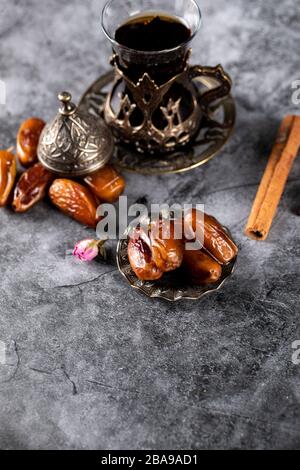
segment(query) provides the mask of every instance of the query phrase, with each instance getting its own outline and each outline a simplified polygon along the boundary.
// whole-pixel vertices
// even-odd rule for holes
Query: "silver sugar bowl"
[[[63,92],[58,95],[61,106],[55,119],[46,125],[40,137],[38,149],[38,157],[40,162],[49,170],[60,175],[71,177],[83,176],[95,172],[106,164],[113,154],[114,148],[114,139],[111,131],[101,118],[97,119],[81,112],[71,101],[71,94],[67,92]]]

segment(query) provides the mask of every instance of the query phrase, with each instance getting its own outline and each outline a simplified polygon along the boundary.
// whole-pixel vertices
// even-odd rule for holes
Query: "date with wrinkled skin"
[[[130,233],[128,249],[128,255],[130,264],[133,270],[139,279],[145,281],[152,281],[160,279],[164,273],[173,271],[180,267],[183,259],[184,244],[182,240],[176,240],[174,237],[174,225],[172,222],[169,227],[165,227],[165,222],[161,221],[150,224],[148,234],[140,226]]]
[[[44,121],[38,118],[29,118],[21,124],[18,132],[17,139],[17,156],[22,166],[26,168],[31,166],[38,161],[37,152],[38,145],[40,136],[43,129],[45,125]]]
[[[95,173],[84,178],[85,183],[86,183],[93,193],[96,196],[103,202],[112,203],[118,200],[119,196],[124,192],[125,186],[125,181],[123,177],[110,165],[106,165]]]
[[[4,207],[8,204],[10,196],[12,192],[16,177],[16,161],[15,157],[11,152],[5,151],[0,151],[0,207]]]
[[[28,210],[45,197],[48,187],[51,183],[54,177],[52,173],[47,170],[39,163],[37,163],[22,174],[19,179],[15,188],[13,204],[12,205],[14,210],[19,213],[25,212]]]
[[[221,264],[227,264],[233,260],[238,254],[238,249],[234,242],[231,239],[222,226],[215,218],[207,214],[204,214],[204,223],[202,217],[197,217],[197,210],[194,209],[185,216],[184,221],[185,228],[189,233],[194,234],[198,233],[202,235],[204,242],[204,248],[213,258]]]
[[[52,202],[57,208],[67,215],[84,225],[90,227],[95,228],[98,221],[96,213],[97,211],[97,203],[92,193],[84,186],[72,180],[66,179],[56,179],[52,184],[49,190],[49,195]]]
[[[222,270],[221,265],[210,256],[202,250],[196,250],[190,251],[186,250],[184,253],[183,265],[182,266],[183,270],[193,284],[198,285],[204,285],[216,283],[220,279],[222,274]]]
[[[175,226],[173,221],[168,222],[163,220],[152,223],[150,229],[149,237],[150,239],[152,254],[153,259],[157,266],[164,272],[170,272],[180,267],[183,259],[184,247],[182,240],[175,239]]]
[[[164,274],[162,270],[158,268],[158,267],[152,258],[152,252],[147,240],[143,239],[142,235],[137,228],[134,237],[129,239],[128,248],[128,256],[131,267],[134,272],[139,280],[146,281],[152,281],[159,280]]]

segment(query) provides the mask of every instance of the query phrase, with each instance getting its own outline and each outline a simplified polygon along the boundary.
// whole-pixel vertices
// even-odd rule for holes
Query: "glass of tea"
[[[177,147],[188,144],[199,129],[204,112],[210,102],[229,93],[231,84],[229,78],[220,66],[215,68],[188,65],[191,43],[201,26],[201,12],[195,0],[109,0],[102,11],[102,27],[113,48],[112,62],[116,71],[116,79],[110,94],[108,95],[104,113],[106,121],[112,128],[116,136],[124,143],[132,145],[140,152],[163,152],[174,151]],[[212,77],[217,83],[216,88],[207,92],[200,98],[194,79],[202,75]]]
[[[110,0],[103,9],[102,18],[102,26],[105,33],[112,44],[114,51],[120,59],[120,65],[126,68],[127,73],[134,79],[140,78],[143,73],[148,72],[152,77],[161,82],[180,70],[183,65],[183,60],[190,44],[200,27],[201,23],[201,14],[197,3],[193,0]]]

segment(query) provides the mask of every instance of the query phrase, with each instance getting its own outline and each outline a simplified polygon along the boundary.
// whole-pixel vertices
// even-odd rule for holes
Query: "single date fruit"
[[[175,225],[174,221],[160,220],[162,221],[151,223],[149,235],[152,251],[152,257],[158,267],[164,272],[172,271],[180,267],[183,259],[184,247],[182,239],[175,239]]]
[[[7,205],[11,193],[13,189],[14,184],[16,177],[16,161],[15,157],[11,152],[7,151],[0,151],[0,207]]]
[[[152,256],[151,248],[148,240],[143,238],[143,232],[137,229],[133,237],[129,239],[128,248],[128,257],[132,268],[139,280],[146,281],[152,281],[159,280],[163,275],[163,271],[159,269],[155,262],[153,261]]]
[[[54,177],[52,173],[45,169],[41,163],[37,163],[22,174],[19,179],[15,188],[14,194],[13,207],[16,212],[21,213],[25,212],[45,197],[48,187],[52,181]]]
[[[17,139],[17,155],[20,162],[26,168],[32,165],[37,162],[37,150],[40,136],[45,124],[43,120],[36,118],[29,118],[21,124],[18,132]]]
[[[197,285],[203,285],[215,283],[221,278],[222,273],[222,269],[219,263],[214,260],[214,259],[202,250],[186,250],[184,253],[183,265],[182,266],[184,271],[192,282]]]
[[[110,165],[106,165],[95,173],[84,178],[85,183],[86,183],[94,194],[103,202],[112,203],[118,200],[119,196],[124,192],[125,186],[125,181],[123,177]]]
[[[197,239],[197,233],[202,239],[204,248],[213,258],[221,264],[227,264],[237,256],[238,250],[237,246],[235,244],[218,221],[213,217],[209,215],[201,213],[201,212],[194,209],[186,215],[184,219],[185,231],[188,231],[191,236],[191,239]]]
[[[64,213],[84,225],[94,228],[97,223],[97,203],[92,193],[84,186],[74,181],[67,179],[56,179],[52,184],[49,190],[49,195],[53,204]]]
[[[169,231],[165,221],[161,221],[150,224],[147,232],[140,227],[136,228],[129,236],[128,253],[129,261],[132,268],[139,279],[145,281],[152,281],[160,279],[164,273],[172,271],[180,267],[183,259],[184,244],[182,240],[176,240],[174,237],[174,223],[171,222]]]

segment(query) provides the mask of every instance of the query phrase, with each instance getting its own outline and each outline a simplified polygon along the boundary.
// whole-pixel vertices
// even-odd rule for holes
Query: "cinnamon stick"
[[[283,119],[272,151],[258,190],[245,231],[245,234],[250,238],[257,240],[265,240],[268,235],[279,203],[282,195],[291,169],[298,152],[300,145],[300,116],[288,115]]]

